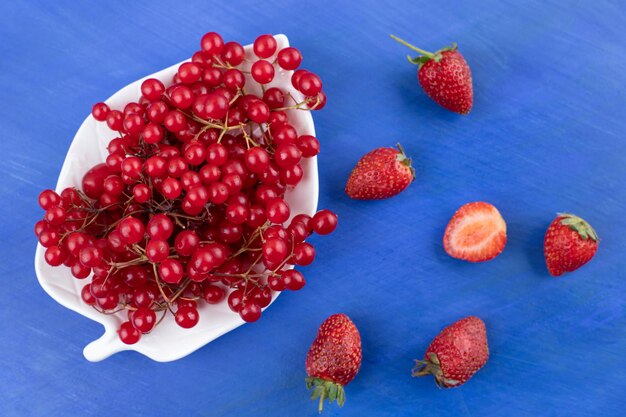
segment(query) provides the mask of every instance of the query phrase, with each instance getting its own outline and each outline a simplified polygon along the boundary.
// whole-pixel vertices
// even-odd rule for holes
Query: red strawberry
[[[470,262],[479,262],[491,260],[501,253],[505,246],[507,240],[506,231],[506,223],[497,209],[491,204],[484,202],[474,202],[463,205],[454,215],[447,226],[443,240],[444,248],[449,255],[455,258],[466,260]]]
[[[406,156],[400,144],[397,144],[398,149],[392,148],[378,148],[368,153],[361,158],[351,173],[346,185],[345,191],[350,198],[363,200],[385,199],[396,195],[403,191],[415,179],[415,172],[411,165],[411,159]]]
[[[553,276],[559,276],[567,272],[571,272],[579,268],[591,260],[597,251],[599,239],[595,231],[585,220],[572,214],[564,213],[559,213],[548,228],[544,240],[544,251],[548,272]]]
[[[326,319],[319,328],[318,333],[308,352],[306,360],[306,371],[309,376],[306,380],[307,389],[313,388],[311,399],[320,398],[318,412],[322,411],[323,403],[326,397],[330,403],[336,400],[339,406],[343,406],[345,399],[344,386],[351,382],[357,374],[361,364],[362,356],[361,339],[358,330],[352,321],[345,314],[335,314]]]
[[[485,324],[479,317],[471,316],[460,320],[443,329],[440,334],[435,337],[427,349],[424,360],[416,362],[412,375],[418,377],[432,374],[438,386],[444,388],[457,387],[465,383],[479,370],[485,365],[489,357],[489,352]]]
[[[418,81],[426,94],[437,103],[448,110],[465,115],[470,112],[473,102],[473,92],[471,71],[466,61],[458,50],[456,44],[439,50],[433,53],[422,50],[391,34],[393,39],[418,52],[422,55],[416,58],[407,57],[411,63],[418,65]]]

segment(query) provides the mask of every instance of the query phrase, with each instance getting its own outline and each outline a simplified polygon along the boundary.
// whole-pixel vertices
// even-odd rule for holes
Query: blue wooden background
[[[0,1],[0,177],[1,212],[0,407],[1,416],[315,416],[316,409],[304,387],[304,358],[318,326],[331,313],[346,312],[362,332],[364,359],[360,375],[348,386],[346,407],[327,406],[326,416],[622,416],[626,414],[625,206],[626,152],[626,7],[622,0],[346,1],[291,2],[280,0],[244,2],[184,1],[96,2]],[[208,30],[218,30],[226,38],[248,44],[260,33],[285,33],[304,54],[304,66],[321,74],[329,100],[326,109],[314,115],[322,146],[320,207],[335,209],[341,219],[336,235],[315,239],[318,261],[303,270],[309,282],[300,293],[283,295],[257,324],[244,326],[179,361],[164,365],[127,351],[95,365],[82,358],[83,345],[101,335],[102,327],[56,304],[38,286],[32,266],[35,247],[32,225],[42,214],[35,201],[40,189],[53,187],[69,143],[93,103],[106,98],[125,84],[188,57],[198,46],[199,37]],[[432,380],[410,378],[412,364],[442,327],[470,313],[485,319],[492,355],[485,368],[461,389],[438,390]],[[468,118],[448,113],[430,102],[416,84],[415,69],[403,58],[407,51],[387,37],[392,32],[430,50],[457,41],[473,71],[476,105]],[[507,222],[509,241],[503,254],[490,263],[475,265],[453,260],[443,252],[441,238],[448,219],[462,203],[483,199],[497,205]],[[377,146],[392,145],[400,140],[414,160],[418,178],[405,193],[389,201],[353,202],[342,193],[346,177],[359,156]],[[547,276],[542,255],[542,235],[557,211],[570,211],[585,217],[603,238],[596,259],[579,271],[557,280]]]

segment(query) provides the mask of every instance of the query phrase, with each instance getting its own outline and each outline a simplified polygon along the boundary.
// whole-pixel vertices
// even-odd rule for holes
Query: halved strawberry
[[[497,209],[491,204],[484,202],[474,202],[463,205],[453,216],[446,229],[443,241],[446,252],[452,257],[473,262],[480,262],[492,259],[501,253],[506,243],[506,223]]]

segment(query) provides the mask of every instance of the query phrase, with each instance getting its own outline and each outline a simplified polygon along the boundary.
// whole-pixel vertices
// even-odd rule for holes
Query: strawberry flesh
[[[507,242],[506,230],[506,224],[499,212],[493,205],[485,202],[474,202],[463,205],[453,216],[446,229],[443,241],[446,252],[452,257],[472,262],[481,262],[493,259],[502,252]]]

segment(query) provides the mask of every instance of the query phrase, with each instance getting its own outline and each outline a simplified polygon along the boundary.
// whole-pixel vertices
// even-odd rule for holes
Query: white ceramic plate
[[[51,267],[44,260],[44,247],[38,245],[35,257],[35,268],[40,285],[51,297],[64,306],[104,325],[105,332],[100,338],[88,344],[83,351],[85,358],[91,361],[100,361],[115,353],[125,350],[134,350],[156,361],[164,362],[176,360],[189,354],[226,333],[244,324],[240,317],[229,309],[225,301],[218,305],[199,303],[200,321],[193,329],[181,329],[170,314],[149,334],[143,336],[137,344],[125,345],[120,341],[116,332],[120,324],[127,319],[125,311],[112,315],[103,315],[81,301],[80,292],[88,280],[76,280],[66,267]],[[57,193],[69,186],[80,186],[83,175],[90,167],[104,161],[107,154],[106,147],[109,141],[116,136],[104,123],[96,122],[90,114],[81,125],[71,144],[59,176],[56,188]],[[286,195],[293,216],[300,213],[313,215],[317,209],[318,195],[318,182],[317,161],[315,157],[303,160],[304,176],[300,184]],[[140,94],[140,85],[145,78],[156,78],[169,85],[180,64],[177,64],[132,83],[121,89],[105,102],[112,108],[121,110],[126,103],[139,100]],[[289,112],[290,121],[300,134],[316,135],[310,111],[294,110]],[[290,92],[295,99],[301,101],[303,96],[292,87],[290,80],[292,71],[277,71],[271,86],[276,86]],[[249,70],[249,61],[254,61],[251,44],[245,47],[247,60],[240,66],[245,70]],[[260,87],[249,77],[246,81],[246,89],[256,94],[260,93]],[[286,35],[275,35],[279,50],[289,45]]]

